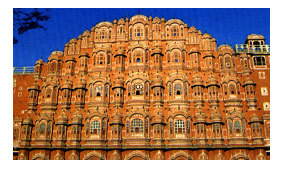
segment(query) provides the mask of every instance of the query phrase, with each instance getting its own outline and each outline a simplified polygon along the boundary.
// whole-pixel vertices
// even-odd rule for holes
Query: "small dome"
[[[57,124],[67,124],[68,120],[68,116],[63,112],[57,119]]]
[[[112,117],[111,115],[112,121],[111,125],[112,124],[122,124],[122,113],[120,109],[117,109],[115,113],[113,113]]]
[[[124,86],[124,78],[121,74],[117,74],[117,75],[114,80],[114,85],[113,89],[119,87],[119,88],[123,88]]]
[[[23,122],[23,124],[32,125],[33,123],[33,122],[32,118],[28,115],[28,116]]]
[[[260,117],[256,114],[252,114],[250,118],[250,122],[261,122],[261,121]]]
[[[85,51],[81,51],[81,55],[85,56],[89,56],[89,53]]]
[[[80,78],[82,79],[79,79],[76,83],[75,89],[79,89],[77,88],[81,89],[79,88],[83,89],[86,89],[86,79]]]
[[[251,85],[256,85],[256,83],[248,76],[244,82],[244,85],[242,86]]]
[[[62,56],[63,56],[63,52],[61,51],[53,51],[49,57],[48,59],[49,61],[54,60],[61,60]]]
[[[69,42],[70,43],[77,43],[77,39],[76,38],[72,38]]]
[[[202,35],[202,34],[201,30],[198,30],[198,35]]]
[[[38,65],[43,65],[44,63],[43,59],[41,59],[37,60],[38,61],[34,64],[37,65],[40,64]]]
[[[154,76],[152,83],[153,83],[153,87],[158,86],[163,86],[163,81],[162,76],[158,73],[157,72]]]
[[[161,20],[157,17],[156,16],[153,20],[153,23],[160,23]]]
[[[218,55],[223,55],[227,53],[230,54],[234,54],[234,50],[233,49],[230,45],[224,44],[222,46],[221,44],[218,48]]]
[[[206,33],[201,37],[204,39],[211,39],[212,37],[210,34]]]
[[[265,39],[263,35],[257,34],[251,34],[247,36],[247,39],[250,40],[264,40]]]
[[[40,88],[38,84],[35,83],[29,87],[28,90],[28,91],[31,90],[40,90]]]
[[[83,36],[84,37],[89,37],[90,36],[90,32],[91,31],[88,30],[84,31]]]
[[[192,47],[189,53],[189,54],[194,53],[200,53],[198,49],[199,48],[193,47],[193,49]]]
[[[211,51],[206,51],[204,54],[203,58],[206,57],[214,57],[213,52]]]
[[[195,116],[195,123],[205,123],[206,121],[207,116],[206,116],[205,112],[204,112],[200,109],[195,113],[194,118]]]
[[[163,113],[162,109],[156,109],[154,112],[154,114],[152,118],[152,120],[153,118],[152,123],[165,123],[163,121],[164,117],[164,113]]]
[[[197,86],[203,86],[204,87],[202,78],[197,72],[193,77],[193,81],[192,79],[193,84],[192,87]]]
[[[163,16],[161,19],[162,22],[165,22],[165,18]]]
[[[222,121],[222,117],[220,113],[216,110],[213,110],[215,111],[210,114],[210,118],[211,122],[221,122]]]
[[[68,79],[66,79],[63,84],[61,89],[67,89],[65,88],[69,89],[72,89],[73,84],[72,80]]]
[[[76,62],[76,60],[74,56],[70,55],[71,56],[67,56],[65,60],[65,62],[72,61]]]
[[[216,78],[212,73],[207,79],[206,84],[207,82],[207,86],[220,86],[218,84],[218,80]]]

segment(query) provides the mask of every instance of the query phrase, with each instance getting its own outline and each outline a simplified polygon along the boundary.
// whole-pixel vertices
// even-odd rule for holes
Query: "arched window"
[[[232,132],[232,122],[230,121],[228,121],[228,128],[230,135]]]
[[[102,86],[97,86],[95,89],[95,95],[98,97],[100,97],[102,93]]]
[[[130,96],[131,88],[130,89],[130,84],[128,84],[128,96]]]
[[[86,124],[86,135],[88,135],[89,134],[89,130],[90,126],[89,125],[89,121],[87,121]]]
[[[181,84],[175,84],[174,91],[175,95],[181,95],[182,93],[182,88]]]
[[[172,58],[173,59],[173,63],[179,63],[180,57],[179,59],[180,56],[178,52],[174,52]]]
[[[102,134],[105,134],[106,130],[106,121],[104,119],[102,122]]]
[[[184,90],[186,96],[188,93],[188,86],[185,82],[184,86]]]
[[[52,91],[49,87],[46,92],[46,97],[49,98],[51,97],[51,93]]]
[[[105,92],[104,90],[105,96],[106,97],[108,97],[108,88],[109,90],[108,85],[105,85],[105,90],[104,88]]]
[[[190,134],[190,129],[191,123],[190,125],[190,120],[188,118],[187,123],[187,133]]]
[[[131,132],[134,133],[143,133],[143,121],[140,119],[133,119],[131,122]]]
[[[56,67],[56,62],[54,60],[51,65],[51,72],[54,73],[55,73]]]
[[[178,35],[178,28],[177,27],[173,27],[171,30],[171,33],[172,37],[177,37]]]
[[[107,54],[107,65],[111,64],[110,63],[111,54],[110,56],[110,54]]]
[[[127,133],[129,133],[129,129],[130,125],[129,126],[129,121],[128,119],[126,123]]]
[[[91,122],[91,124],[90,133],[94,135],[100,134],[100,122],[98,121],[95,121]]]
[[[99,64],[102,65],[103,65],[104,61],[104,55],[101,53],[99,56]]]
[[[230,57],[228,55],[226,58],[225,56],[225,61],[226,69],[230,69],[231,68],[231,64]]]
[[[39,128],[40,132],[41,135],[45,134],[45,131],[46,127],[45,123],[41,123],[40,126],[40,130]]]
[[[235,89],[235,85],[234,84],[230,84],[229,86],[229,90],[231,94],[236,94],[235,90],[236,91]]]
[[[175,133],[178,134],[185,134],[185,125],[183,120],[178,120],[176,121],[175,122]]]
[[[241,125],[239,121],[235,121],[234,126],[234,130],[236,134],[241,134]]]
[[[133,91],[134,95],[138,96],[139,95],[143,95],[143,84],[134,84],[133,89]]]
[[[148,119],[146,119],[145,122],[145,133],[147,134],[149,130],[148,121]]]

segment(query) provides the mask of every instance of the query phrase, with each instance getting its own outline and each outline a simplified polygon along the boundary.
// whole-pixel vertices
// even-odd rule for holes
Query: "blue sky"
[[[163,17],[167,20],[174,18],[180,19],[190,26],[194,26],[196,29],[200,29],[203,33],[207,32],[216,38],[218,46],[224,43],[231,45],[243,43],[248,34],[263,34],[266,40],[266,44],[270,44],[270,9],[266,8],[225,8],[203,8],[199,9],[193,8],[149,8],[143,9],[139,8],[115,8],[111,9],[97,8],[92,9],[80,8],[82,9],[74,8],[58,8],[54,9],[50,9],[51,18],[42,24],[47,28],[46,30],[40,29],[31,30],[18,37],[19,42],[13,46],[13,67],[33,66],[37,59],[43,58],[45,62],[53,50],[63,50],[65,44],[72,38],[76,38],[87,29],[89,30],[96,24],[105,20],[112,22],[115,18],[119,19],[122,17],[124,18],[133,16],[139,13],[144,15],[153,17],[158,16],[159,18]]]

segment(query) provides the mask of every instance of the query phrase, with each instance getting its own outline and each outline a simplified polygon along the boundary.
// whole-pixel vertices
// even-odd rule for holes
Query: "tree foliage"
[[[13,11],[13,26],[14,31],[13,38],[13,44],[14,44],[18,43],[18,39],[17,36],[20,35],[21,35],[26,32],[33,29],[47,29],[43,26],[43,22],[48,20],[50,17],[49,13],[49,9],[36,9],[38,8],[32,9],[18,8],[14,8]]]

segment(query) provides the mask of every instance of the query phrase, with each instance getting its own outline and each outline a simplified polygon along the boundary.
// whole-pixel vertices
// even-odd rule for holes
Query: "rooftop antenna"
[[[138,14],[140,14],[140,9],[138,9]]]

